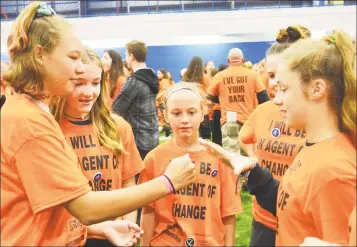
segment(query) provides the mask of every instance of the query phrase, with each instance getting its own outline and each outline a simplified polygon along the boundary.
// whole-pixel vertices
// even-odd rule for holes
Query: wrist
[[[175,193],[175,189],[170,179],[165,175],[161,175],[163,176],[160,176],[161,181],[162,180],[169,192],[169,194]]]

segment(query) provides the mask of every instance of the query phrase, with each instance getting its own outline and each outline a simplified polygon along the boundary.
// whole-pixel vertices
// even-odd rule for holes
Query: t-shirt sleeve
[[[140,174],[139,181],[138,179],[138,184],[141,184],[151,180],[155,178],[154,169],[154,160],[150,152],[145,158],[143,164],[144,164],[144,168]],[[155,208],[155,202],[154,202],[147,205],[153,208]]]
[[[356,177],[350,179],[346,178],[337,178],[329,182],[322,188],[318,192],[311,202],[308,207],[308,212],[311,214],[317,231],[318,237],[328,242],[341,244],[342,245],[347,245],[348,241],[349,219],[355,205],[356,182],[355,184]]]
[[[238,176],[235,176],[232,169],[231,169],[221,162],[220,162],[219,166],[221,171],[220,184],[221,205],[220,209],[221,213],[221,217],[224,217],[239,214],[243,212],[242,205],[240,197],[240,193],[236,193],[236,184],[237,180],[235,178]]]
[[[124,155],[124,159],[123,170],[122,179],[125,180],[129,179],[133,177],[137,174],[141,172],[144,168],[141,157],[138,150],[136,145],[134,135],[131,127],[128,123],[124,123],[126,124],[121,128],[121,130],[124,136],[124,147],[126,151],[129,154],[122,154]]]
[[[211,84],[210,82],[210,84],[207,91],[209,95],[214,96],[218,96],[219,94],[219,88],[221,80],[221,78],[218,73],[216,76],[215,75]]]
[[[256,77],[256,93],[258,93],[266,89],[261,77],[258,75]]]
[[[255,129],[257,125],[256,123],[257,119],[257,112],[259,109],[259,105],[249,116],[247,120],[242,127],[239,133],[239,138],[242,143],[247,144],[252,144],[256,143],[256,131]]]
[[[18,151],[14,157],[14,161],[16,166],[25,191],[32,209],[34,213],[59,205],[76,198],[90,191],[91,189],[86,178],[79,167],[77,157],[71,148],[63,138],[63,140],[53,135],[40,135],[25,142]]]

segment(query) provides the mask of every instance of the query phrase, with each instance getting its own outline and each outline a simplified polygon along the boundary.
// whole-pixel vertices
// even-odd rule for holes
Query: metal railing
[[[68,1],[60,0],[48,0],[46,1],[57,13],[67,17],[85,17],[118,15],[139,14],[169,13],[182,12],[216,11],[229,10],[236,10],[258,8],[285,8],[308,7],[316,7],[336,5],[356,5],[357,0],[332,1],[320,0],[316,1],[312,0],[271,0],[273,1],[265,0],[202,0],[198,1],[190,0],[173,0],[159,1],[155,0],[139,1],[128,1],[122,0],[114,1],[94,0]],[[1,21],[6,20],[11,20],[15,19],[24,7],[28,5],[31,1],[19,0],[0,0],[1,16]]]

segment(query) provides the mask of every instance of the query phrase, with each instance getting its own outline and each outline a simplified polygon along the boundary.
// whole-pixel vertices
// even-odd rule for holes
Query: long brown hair
[[[122,58],[120,54],[114,50],[106,50],[105,53],[109,53],[108,54],[112,60],[111,69],[107,72],[105,74],[105,78],[110,80],[109,81],[110,89],[109,88],[110,97],[113,97],[116,89],[118,77],[123,76],[124,76],[123,63],[123,62]]]
[[[201,58],[197,56],[194,56],[191,60],[189,65],[187,68],[187,69],[182,78],[182,81],[187,82],[194,82],[200,84],[202,83],[204,72],[203,66],[203,62]]]

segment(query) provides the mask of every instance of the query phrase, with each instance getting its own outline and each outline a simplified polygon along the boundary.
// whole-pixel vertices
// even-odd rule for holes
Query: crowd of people
[[[101,59],[92,48],[84,46],[67,20],[57,14],[43,2],[36,2],[28,5],[17,18],[8,39],[9,62],[1,61],[1,246],[132,246],[140,242],[140,246],[235,246],[236,215],[242,214],[241,190],[243,182],[253,197],[252,209],[253,219],[252,224],[241,227],[252,228],[250,246],[356,246],[356,43],[342,30],[335,30],[318,40],[312,40],[310,29],[300,25],[289,26],[278,31],[276,41],[266,52],[264,59],[256,64],[244,60],[242,49],[234,48],[227,53],[227,63],[215,67],[213,60],[205,62],[198,56],[193,57],[187,67],[181,70],[181,82],[174,82],[170,73],[164,68],[155,71],[146,65],[148,49],[143,41],[134,40],[126,44],[125,59],[116,50],[106,50]],[[167,141],[160,145],[160,132],[164,132]]]

